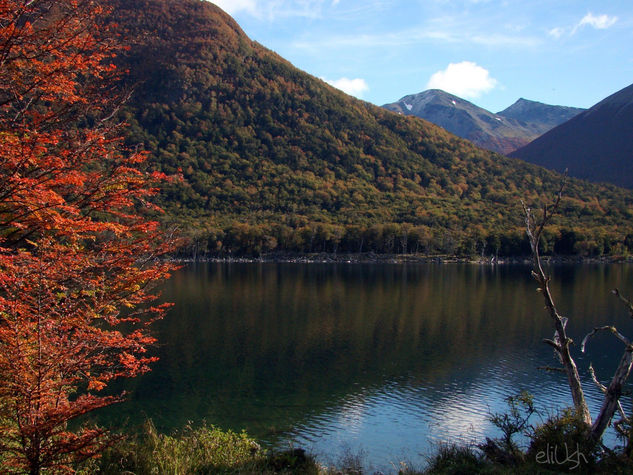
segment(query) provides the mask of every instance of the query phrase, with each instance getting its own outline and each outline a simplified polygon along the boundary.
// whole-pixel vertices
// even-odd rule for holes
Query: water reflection
[[[100,415],[107,424],[136,424],[140,417],[150,416],[162,431],[181,427],[188,421],[206,421],[226,428],[243,429],[273,445],[292,443],[305,445],[322,454],[331,454],[344,445],[365,450],[371,464],[384,470],[390,462],[405,459],[417,462],[433,442],[450,439],[479,440],[491,430],[487,414],[505,409],[504,397],[525,388],[532,392],[542,408],[562,407],[570,401],[562,376],[537,370],[538,365],[554,365],[553,352],[540,342],[553,333],[526,266],[396,265],[205,264],[190,266],[175,274],[163,295],[177,306],[156,328],[161,345],[157,350],[160,360],[151,373],[124,384],[131,393],[129,401]],[[613,266],[554,267],[553,290],[562,313],[571,319],[570,334],[577,341],[594,326],[613,322],[633,336],[633,328],[623,307],[608,293],[614,286],[633,290],[633,267]],[[589,353],[598,374],[606,377],[617,363],[622,349],[605,335],[592,340]],[[599,395],[590,383],[585,386],[592,405],[598,405]],[[588,366],[589,357],[578,357],[581,372]]]

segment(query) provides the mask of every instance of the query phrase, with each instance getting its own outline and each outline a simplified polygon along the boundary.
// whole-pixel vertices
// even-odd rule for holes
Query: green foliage
[[[330,474],[345,475],[363,475],[363,461],[366,456],[366,452],[363,450],[354,451],[348,447],[343,447],[343,450],[334,465],[336,468],[329,468],[326,473]]]
[[[453,444],[441,445],[433,456],[429,458],[429,465],[423,473],[427,474],[506,473],[525,474],[542,473],[559,473],[563,472],[584,474],[595,473],[631,473],[632,461],[626,451],[603,450],[590,441],[590,427],[571,409],[567,409],[549,418],[539,426],[528,426],[529,417],[536,413],[532,396],[525,392],[508,398],[509,412],[491,415],[491,421],[503,432],[503,438],[494,440],[487,439],[485,444],[479,446],[480,452],[470,447]],[[528,449],[524,452],[512,438],[521,431],[528,438]],[[416,473],[408,470],[401,473]]]
[[[121,444],[105,453],[99,463],[99,470],[103,473],[120,473],[126,471],[137,473],[170,473],[174,474],[207,473],[212,470],[229,471],[231,467],[257,462],[261,455],[259,446],[244,433],[239,434],[229,431],[225,432],[213,427],[204,427],[197,429],[186,427],[180,435],[170,436],[159,434],[151,422],[147,422],[142,437],[131,443]]]
[[[116,0],[115,19],[126,32],[132,48],[117,60],[122,68],[131,71],[123,87],[135,87],[135,93],[121,114],[130,125],[129,145],[140,144],[152,154],[153,167],[168,174],[182,173],[182,179],[165,186],[159,198],[167,223],[178,223],[189,239],[189,246],[182,252],[218,255],[258,255],[272,251],[329,252],[423,253],[524,255],[530,253],[524,235],[520,199],[537,204],[539,195],[552,195],[558,188],[561,175],[480,149],[423,120],[399,115],[358,100],[297,69],[271,51],[248,39],[233,20],[210,3],[197,0],[140,0],[133,2]],[[598,255],[625,251],[624,232],[633,213],[633,196],[612,186],[591,185],[571,179],[565,195],[560,225],[582,237],[570,242],[568,234],[561,235],[560,251]]]
[[[496,413],[490,416],[490,420],[494,425],[502,431],[503,436],[501,440],[502,449],[507,453],[516,458],[520,458],[521,455],[520,450],[513,438],[516,434],[520,434],[526,429],[528,421],[536,411],[534,404],[533,396],[526,391],[523,391],[516,395],[507,397],[506,401],[508,405],[508,412],[504,413]]]
[[[185,427],[181,432],[171,436],[158,433],[149,420],[145,425],[143,433],[132,439],[114,446],[104,453],[101,458],[84,463],[79,469],[79,473],[94,473],[109,474],[134,473],[138,475],[151,474],[171,474],[176,475],[230,473],[318,473],[319,468],[312,458],[299,449],[285,452],[267,453],[252,439],[243,432],[239,434],[231,431],[226,431],[210,426],[204,426],[199,428]]]
[[[590,427],[570,408],[550,418],[543,424],[534,429],[526,456],[529,460],[534,460],[542,466],[560,470],[574,470],[580,467],[584,469],[591,468],[599,458],[599,447],[589,439]]]
[[[307,455],[303,449],[291,449],[286,451],[270,453],[263,461],[256,465],[256,469],[261,473],[300,473],[308,475],[322,473],[322,469],[315,461],[312,457]]]
[[[492,464],[485,459],[482,454],[471,447],[454,444],[441,444],[433,456],[429,458],[428,465],[424,473],[428,474],[447,475],[457,475],[479,473],[495,473]]]

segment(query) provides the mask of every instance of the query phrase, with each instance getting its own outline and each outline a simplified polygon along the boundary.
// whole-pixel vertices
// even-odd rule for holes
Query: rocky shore
[[[179,257],[175,259],[182,262],[216,262],[239,263],[337,263],[344,264],[389,264],[422,263],[445,264],[464,263],[476,265],[488,265],[531,264],[532,260],[529,256],[507,257],[486,256],[482,257],[469,257],[442,255],[401,254],[377,254],[369,253],[338,254],[332,253],[314,253],[306,254],[284,253],[270,253],[255,257],[249,256],[218,255],[214,256]],[[633,256],[611,256],[593,257],[571,256],[542,256],[542,262],[552,264],[602,264],[633,263]]]

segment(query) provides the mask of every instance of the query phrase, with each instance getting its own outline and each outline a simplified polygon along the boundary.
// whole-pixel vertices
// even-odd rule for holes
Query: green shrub
[[[90,474],[94,473],[106,474],[133,473],[137,475],[164,474],[177,475],[229,473],[318,473],[318,467],[312,458],[299,449],[276,453],[268,453],[244,432],[238,434],[232,431],[226,431],[210,426],[195,428],[188,426],[179,433],[172,436],[160,434],[149,420],[145,425],[143,433],[135,438],[119,443],[102,454],[101,458],[87,462],[80,468],[79,473]]]
[[[599,456],[599,448],[590,439],[590,428],[577,414],[573,409],[567,409],[559,414],[549,418],[544,424],[533,429],[531,440],[526,457],[530,461],[534,461],[541,466],[558,470],[573,470],[580,469],[585,470],[595,466]]]
[[[500,429],[503,435],[500,439],[486,439],[486,443],[478,446],[492,462],[510,465],[515,465],[523,460],[524,454],[513,439],[515,435],[525,433],[529,421],[532,415],[536,413],[533,396],[526,391],[523,391],[516,395],[507,397],[508,412],[492,414],[489,419],[496,427]]]
[[[367,454],[364,450],[353,451],[350,447],[344,447],[342,452],[335,464],[336,469],[332,473],[344,475],[359,475],[363,473],[363,462]]]
[[[470,446],[463,446],[455,444],[441,444],[436,452],[428,461],[429,463],[425,473],[432,474],[437,474],[456,475],[478,473],[490,473],[491,466],[480,453]]]

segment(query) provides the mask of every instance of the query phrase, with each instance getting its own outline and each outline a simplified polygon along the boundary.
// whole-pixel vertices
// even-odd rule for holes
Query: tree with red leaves
[[[147,154],[126,148],[121,138],[123,124],[117,123],[115,85],[118,72],[111,62],[119,46],[112,31],[116,26],[105,22],[108,11],[96,0],[0,0],[0,468],[39,474],[42,470],[71,471],[74,463],[97,454],[110,442],[105,429],[85,426],[71,432],[68,422],[93,410],[122,400],[123,395],[105,396],[99,394],[114,378],[130,377],[147,371],[153,359],[146,350],[155,340],[148,334],[148,324],[165,313],[167,305],[152,306],[154,284],[167,277],[172,266],[159,258],[171,249],[157,222],[147,217],[159,210],[147,200],[156,192],[156,183],[164,177],[143,169]]]

